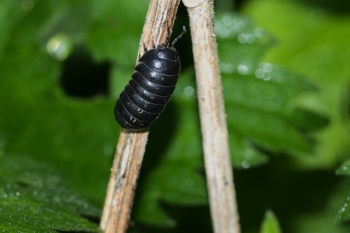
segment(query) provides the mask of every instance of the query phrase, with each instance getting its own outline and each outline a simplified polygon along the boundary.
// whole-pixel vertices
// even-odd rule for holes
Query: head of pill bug
[[[165,60],[170,60],[174,61],[178,60],[178,53],[175,48],[171,47],[166,47],[162,45],[159,45],[156,50],[155,55],[156,53],[157,57]]]

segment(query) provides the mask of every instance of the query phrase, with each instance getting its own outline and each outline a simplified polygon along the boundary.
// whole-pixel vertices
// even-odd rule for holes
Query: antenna
[[[183,26],[183,31],[179,36],[175,38],[171,44],[171,47],[174,47],[175,44],[182,36],[184,34],[187,32],[185,26]]]

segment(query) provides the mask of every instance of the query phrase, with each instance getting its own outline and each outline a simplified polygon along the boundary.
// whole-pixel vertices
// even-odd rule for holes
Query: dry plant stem
[[[132,206],[138,178],[142,162],[149,131],[147,129],[139,131],[131,131],[123,129],[120,135],[108,185],[106,198],[100,225],[101,229],[106,233],[123,233],[127,230]],[[142,56],[145,51],[152,48],[157,45],[164,42],[168,36],[168,28],[172,28],[177,10],[180,0],[151,0],[139,46],[138,58]]]
[[[200,111],[201,125],[205,165],[212,220],[215,233],[240,233],[236,202],[228,140],[228,136],[221,81],[218,58],[217,46],[214,29],[214,23],[213,0],[200,2],[197,6],[188,8],[190,20],[191,32],[196,73],[199,107]],[[186,0],[183,0],[186,6]]]
[[[107,194],[100,226],[105,232],[125,232],[128,226],[130,210],[132,206],[132,203],[137,180],[143,157],[148,135],[148,131],[146,130],[139,132],[131,132],[127,130],[122,130],[119,139],[116,152],[115,157],[111,171],[111,175],[107,191]]]

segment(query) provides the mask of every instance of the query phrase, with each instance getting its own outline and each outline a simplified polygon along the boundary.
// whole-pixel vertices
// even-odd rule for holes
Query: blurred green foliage
[[[97,222],[103,203],[119,129],[112,112],[116,98],[129,80],[135,64],[140,35],[149,1],[45,0],[2,0],[0,4],[0,150],[0,229],[6,232],[31,230],[37,232],[71,231],[98,232]],[[235,178],[242,233],[259,232],[261,219],[268,208],[275,212],[280,224],[271,212],[267,212],[260,232],[342,233],[349,230],[334,224],[336,214],[349,193],[344,182],[333,174],[336,165],[349,155],[349,76],[350,46],[348,42],[350,17],[346,11],[339,14],[330,12],[313,2],[306,4],[294,1],[256,0],[242,3],[242,11],[250,17],[229,13],[217,13],[216,28],[230,141],[232,163],[237,168]],[[196,91],[189,32],[176,45],[180,55],[183,69],[175,92],[165,111],[152,126],[135,199],[130,232],[212,232],[208,207],[203,207],[207,202]],[[179,35],[183,25],[188,25],[185,8],[180,6],[173,35]],[[339,221],[348,220],[349,214],[338,216]],[[315,172],[313,168],[330,170]]]
[[[333,167],[341,160],[349,156],[350,147],[349,138],[349,92],[350,68],[348,64],[350,57],[350,49],[348,41],[350,34],[350,8],[348,3],[341,11],[335,7],[322,8],[323,4],[330,1],[322,1],[318,5],[313,1],[298,2],[292,1],[261,1],[257,0],[248,2],[244,7],[244,12],[252,16],[258,24],[275,34],[279,35],[279,45],[270,50],[265,56],[264,60],[282,65],[297,72],[317,84],[319,91],[318,95],[313,95],[301,97],[298,102],[304,106],[328,117],[331,123],[315,135],[318,144],[313,155],[300,157],[300,165],[316,167]]]

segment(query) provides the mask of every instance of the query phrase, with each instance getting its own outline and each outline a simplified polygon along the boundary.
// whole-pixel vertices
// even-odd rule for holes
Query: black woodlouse
[[[114,108],[114,112],[115,118],[122,128],[138,130],[146,128],[156,120],[161,112],[163,111],[173,92],[178,79],[178,75],[180,71],[181,66],[177,50],[174,47],[177,40],[186,32],[186,28],[183,26],[183,32],[173,40],[170,47],[168,47],[169,38],[167,38],[166,42],[159,45],[155,48],[149,50],[139,59],[134,71],[132,78],[121,93]]]

